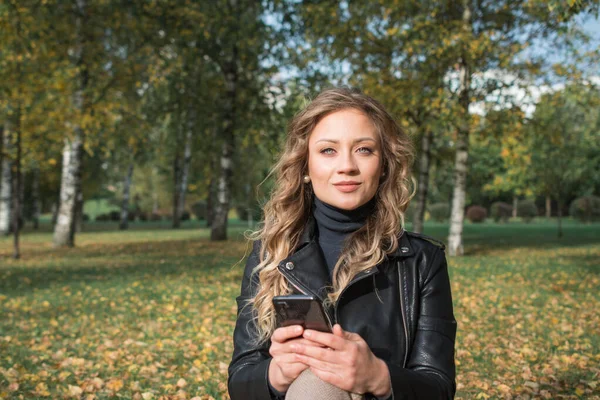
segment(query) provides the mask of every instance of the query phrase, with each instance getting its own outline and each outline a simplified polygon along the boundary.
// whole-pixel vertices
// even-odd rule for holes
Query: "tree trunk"
[[[152,171],[152,200],[153,198],[152,214],[154,215],[158,213],[159,203],[157,185],[158,187],[158,169],[155,164],[154,166],[153,164]]]
[[[4,127],[2,136],[3,148],[3,155],[1,167],[0,192],[0,234],[7,235],[10,233],[11,227],[12,189],[13,184],[12,179],[12,162],[10,153],[12,149],[12,124],[7,120]]]
[[[73,247],[75,243],[75,236],[77,203],[81,189],[81,176],[83,140],[84,134],[78,121],[74,127],[73,137],[65,137],[65,145],[63,151],[63,163],[60,194],[60,202],[57,220],[54,230],[53,242],[55,247],[64,246]],[[86,12],[86,0],[76,0],[74,6],[76,41],[73,51],[72,62],[79,67],[78,80],[78,86],[73,95],[74,108],[82,115],[86,112],[84,94],[88,81],[88,75],[85,62],[83,30],[85,26]]]
[[[187,129],[184,150],[183,164],[181,174],[179,189],[178,204],[177,208],[178,222],[180,221],[185,209],[185,196],[187,191],[189,176],[189,171],[191,162],[192,150],[193,134],[196,122],[196,109],[191,105],[188,110],[187,121]]]
[[[515,194],[513,197],[513,202],[512,217],[515,218],[518,216],[518,198]]]
[[[419,233],[423,233],[423,226],[429,182],[430,157],[431,149],[430,149],[433,137],[433,132],[429,129],[426,128],[422,134],[420,159],[419,166],[419,173],[417,193],[417,204],[413,220],[413,231]]]
[[[232,173],[232,160],[234,148],[234,139],[236,106],[237,74],[237,48],[234,44],[233,54],[228,63],[226,63],[224,71],[225,75],[226,99],[224,106],[223,132],[223,140],[221,149],[220,164],[220,172],[217,185],[217,199],[214,210],[214,215],[211,227],[211,241],[227,240],[227,220],[230,204]]]
[[[551,197],[547,195],[545,204],[546,204],[545,210],[546,218],[549,219],[551,218]]]
[[[40,174],[39,167],[37,166],[33,168],[32,179],[32,204],[33,208],[32,211],[33,229],[38,231],[39,227],[39,221],[41,210],[41,201],[39,193],[39,184]]]
[[[467,50],[463,48],[463,56],[461,57],[459,71],[460,78],[459,99],[461,119],[457,132],[453,196],[452,203],[450,229],[448,240],[448,248],[450,256],[464,255],[464,250],[462,238],[466,192],[467,169],[470,122],[469,112],[471,72],[465,55]],[[471,12],[468,0],[463,0],[463,14],[462,21],[464,30],[471,31]]]
[[[131,187],[134,165],[133,160],[129,166],[124,180],[123,187],[123,194],[121,210],[121,220],[119,228],[121,230],[128,230],[129,210],[130,187]]]
[[[84,199],[82,189],[80,184],[77,195],[76,199],[75,212],[75,233],[79,233],[83,231],[84,207]],[[81,165],[79,169],[82,169]]]
[[[21,159],[22,155],[21,136],[21,114],[20,103],[17,110],[15,130],[16,138],[16,156],[15,163],[16,169],[13,190],[14,195],[13,198],[14,205],[13,210],[14,253],[13,254],[13,259],[20,259],[20,254],[19,239],[21,225],[22,215],[21,211],[24,194],[21,189],[22,189]]]
[[[63,153],[63,164],[61,180],[60,197],[60,201],[58,209],[57,220],[54,230],[54,236],[53,241],[55,247],[63,246],[74,247],[77,200],[79,191],[81,172],[80,168],[81,164],[80,161],[82,148],[81,129],[77,128],[78,132],[72,140],[66,138]]]
[[[181,157],[179,147],[179,137],[176,145],[177,147],[173,163],[173,200],[172,223],[172,228],[179,228],[180,224],[180,215],[178,210],[179,202],[181,171]]]
[[[557,199],[557,212],[558,232],[558,237],[559,239],[562,238],[563,234],[562,225],[562,203],[560,199]]]

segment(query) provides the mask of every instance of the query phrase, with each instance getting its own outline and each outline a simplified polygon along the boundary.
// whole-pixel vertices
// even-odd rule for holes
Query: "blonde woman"
[[[228,388],[231,400],[296,399],[450,399],[455,395],[454,349],[456,330],[444,245],[434,240],[404,230],[404,213],[412,196],[410,174],[413,155],[409,138],[377,101],[353,89],[336,88],[323,91],[291,121],[284,151],[274,170],[277,184],[264,208],[264,225],[254,235],[255,242],[245,268],[238,304],[237,322],[234,333],[234,350],[229,370]],[[296,293],[311,294],[321,300],[328,315],[335,324],[332,334],[306,329],[298,325],[277,328],[272,298],[276,296]]]

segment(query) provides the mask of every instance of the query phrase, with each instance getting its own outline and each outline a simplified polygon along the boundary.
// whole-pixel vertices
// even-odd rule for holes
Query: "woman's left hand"
[[[303,334],[304,338],[327,347],[308,346],[299,344],[292,346],[291,350],[296,353],[297,360],[308,365],[312,372],[322,380],[349,392],[361,394],[368,393],[382,397],[391,395],[391,387],[389,371],[385,362],[375,356],[361,336],[355,333],[343,331],[340,325],[336,324],[333,328],[333,334],[310,330],[305,330]]]

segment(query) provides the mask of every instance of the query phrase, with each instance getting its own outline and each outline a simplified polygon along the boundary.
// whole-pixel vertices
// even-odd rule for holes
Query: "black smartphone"
[[[276,321],[277,327],[283,327],[293,325],[300,325],[307,329],[311,329],[326,332],[332,332],[332,325],[328,316],[325,312],[319,299],[314,296],[299,294],[278,296],[273,297],[273,302],[276,314]]]

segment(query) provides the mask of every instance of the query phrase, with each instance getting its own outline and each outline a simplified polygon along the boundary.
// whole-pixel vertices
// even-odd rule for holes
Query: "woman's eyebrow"
[[[364,141],[369,141],[376,142],[376,140],[370,137],[361,137],[363,138],[359,138],[355,139],[352,143],[356,143]],[[316,143],[322,142],[339,143],[339,140],[331,139],[323,138],[325,139],[320,139],[315,142]]]

